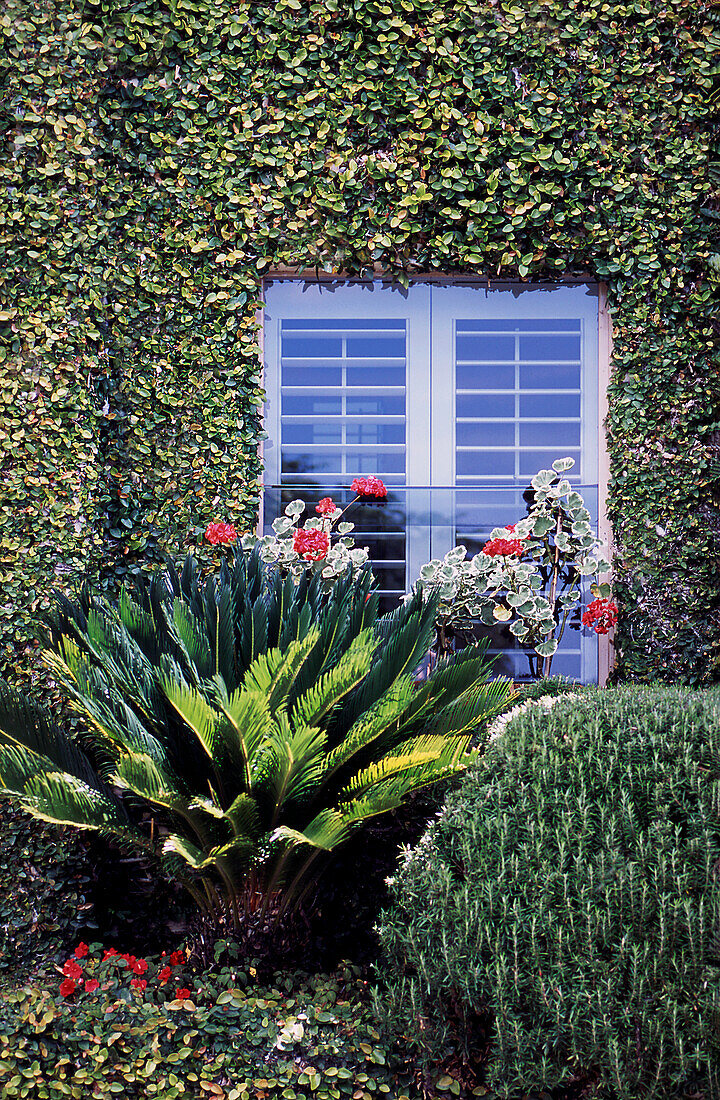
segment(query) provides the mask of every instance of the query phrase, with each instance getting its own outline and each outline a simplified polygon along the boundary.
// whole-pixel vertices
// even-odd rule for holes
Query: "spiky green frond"
[[[95,771],[86,755],[49,717],[42,709],[26,701],[6,684],[0,682],[0,745],[24,747],[48,760],[58,767],[91,784],[96,781]]]
[[[318,813],[301,831],[285,826],[280,826],[274,830],[270,840],[274,842],[280,841],[284,847],[291,849],[298,847],[307,846],[325,851],[331,851],[346,839],[352,824],[342,812],[332,809],[325,809]]]
[[[456,700],[433,712],[426,722],[426,728],[437,734],[450,735],[465,733],[471,734],[483,728],[490,720],[504,711],[510,706],[515,695],[511,681],[504,679],[499,679],[491,682],[475,684]]]
[[[256,800],[250,795],[244,792],[235,798],[224,814],[225,818],[230,822],[233,832],[237,835],[244,835],[257,840],[260,836],[262,831],[262,821]]]
[[[198,619],[192,612],[186,603],[179,598],[175,598],[173,604],[171,624],[180,646],[187,660],[189,674],[196,686],[199,686],[200,680],[208,678],[213,674],[213,664],[210,644],[204,622]]]
[[[272,736],[273,720],[267,694],[257,690],[252,690],[242,687],[228,696],[224,680],[215,680],[216,700],[226,720],[218,725],[218,733],[228,760],[235,769],[238,780],[249,793],[252,789],[257,768],[257,757],[260,746]],[[263,665],[264,672],[268,671],[270,665]],[[282,661],[278,651],[274,651]]]
[[[281,712],[277,717],[270,737],[263,745],[256,764],[255,788],[262,791],[272,802],[272,819],[270,827],[274,827],[286,803],[307,800],[317,789],[322,776],[327,740],[326,732],[318,727],[302,727],[295,729],[291,726],[285,714]]]
[[[315,725],[325,720],[327,716],[354,687],[361,682],[370,669],[377,644],[372,636],[372,632],[368,629],[355,638],[348,649],[340,658],[334,668],[323,676],[297,700],[291,714],[291,720],[294,725]]]
[[[218,586],[213,582],[208,582],[205,592],[205,619],[212,657],[212,675],[223,679],[230,691],[234,690],[238,682],[238,674],[235,657],[235,628],[233,618],[233,604],[230,590],[227,585]]]
[[[318,628],[312,628],[297,640],[290,641],[282,653],[282,660],[277,660],[275,653],[270,660],[270,653],[258,659],[249,667],[242,684],[249,689],[266,693],[270,710],[280,710],[287,706],[288,698],[304,662],[318,641],[319,633]],[[272,667],[272,672],[268,683],[268,673]]]
[[[52,760],[21,745],[0,746],[0,784],[7,793],[14,796],[24,808],[37,817],[60,824],[69,824],[88,829],[129,829],[129,820],[121,804],[111,790],[98,781],[91,783],[70,772],[60,770]]]
[[[219,758],[220,738],[217,731],[219,715],[207,702],[199,690],[191,687],[185,682],[163,674],[160,681],[166,696],[171,705],[195,736],[210,760],[216,765]]]
[[[391,740],[390,734],[397,738],[402,727],[403,716],[413,698],[414,686],[411,676],[403,676],[398,678],[378,701],[356,721],[347,733],[342,742],[327,754],[323,775],[326,780],[359,754],[372,749],[376,752],[382,751],[384,741]]]
[[[340,793],[341,802],[348,801],[369,790],[381,790],[384,783],[396,776],[404,775],[414,781],[425,774],[430,765],[440,773],[460,771],[460,765],[467,766],[475,755],[470,748],[470,740],[467,736],[450,737],[439,735],[429,735],[410,739],[403,742],[393,751],[360,771],[348,782]]]

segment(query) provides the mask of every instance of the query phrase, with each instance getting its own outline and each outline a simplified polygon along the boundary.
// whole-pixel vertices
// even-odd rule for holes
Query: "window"
[[[523,494],[533,474],[560,456],[571,455],[577,463],[569,475],[582,492],[592,513],[597,513],[598,453],[598,287],[582,284],[549,288],[510,285],[489,289],[477,286],[415,283],[406,291],[380,282],[310,282],[299,279],[275,279],[267,284],[265,313],[266,425],[266,487],[264,517],[266,530],[288,501],[299,496],[311,507],[321,496],[332,495],[338,502],[351,499],[349,483],[356,474],[378,474],[389,488],[387,504],[358,505],[352,515],[359,543],[368,546],[382,594],[391,602],[408,589],[423,563],[461,541],[472,554],[481,548],[493,527],[513,522],[526,511]],[[567,631],[552,671],[593,681],[597,674],[597,645],[575,630]],[[490,643],[501,655],[502,671],[519,678],[526,674],[527,660],[506,628],[497,628]]]

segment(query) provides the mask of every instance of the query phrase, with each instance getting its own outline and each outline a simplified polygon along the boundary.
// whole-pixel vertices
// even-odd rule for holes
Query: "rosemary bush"
[[[381,919],[386,1013],[407,1033],[415,1036],[428,1062],[460,1058],[502,1097],[515,1097],[529,1089],[584,1083],[598,1096],[618,1100],[685,1095],[685,1087],[700,1097],[708,1071],[710,1035],[718,982],[713,941],[720,835],[718,804],[720,694],[685,690],[624,688],[557,700],[551,710],[534,705],[510,721],[465,779],[418,845],[405,853],[392,888],[394,905]]]

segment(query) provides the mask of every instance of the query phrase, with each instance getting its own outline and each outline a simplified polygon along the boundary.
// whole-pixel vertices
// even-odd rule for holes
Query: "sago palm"
[[[271,903],[278,913],[297,903],[310,882],[316,859],[339,845],[363,821],[397,807],[409,793],[464,769],[472,755],[471,738],[506,702],[511,689],[507,680],[490,681],[485,649],[475,646],[439,664],[424,682],[412,677],[433,635],[434,606],[415,599],[380,619],[370,573],[341,577],[328,594],[318,578],[287,579],[241,551],[215,577],[203,582],[189,558],[180,574],[170,567],[111,605],[85,591],[75,603],[62,598],[49,625],[46,659],[84,721],[84,734],[68,733],[6,688],[0,697],[0,784],[31,813],[47,820],[98,830],[159,858],[166,870],[180,879],[206,914],[238,923],[243,910]]]

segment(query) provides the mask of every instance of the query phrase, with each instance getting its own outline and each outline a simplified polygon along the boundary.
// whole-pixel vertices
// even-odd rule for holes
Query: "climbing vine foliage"
[[[718,518],[711,493],[719,377],[713,363],[711,236],[708,115],[717,32],[710,0],[165,0],[6,0],[0,13],[3,154],[0,162],[2,479],[0,643],[6,672],[28,670],[29,624],[53,585],[63,587],[84,573],[111,585],[164,553],[193,548],[208,522],[221,517],[247,530],[254,522],[261,467],[261,387],[258,319],[263,275],[278,270],[383,274],[402,283],[425,273],[545,283],[578,277],[607,283],[614,335],[608,426],[611,461],[610,512],[615,532],[619,670],[634,678],[708,679],[718,673],[720,633],[717,586]]]

